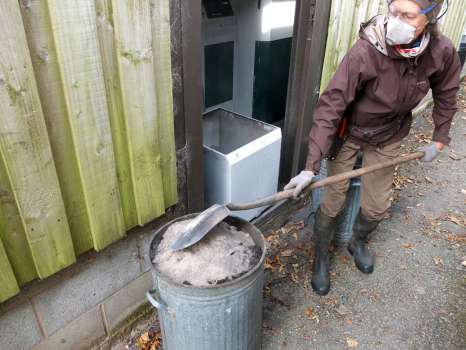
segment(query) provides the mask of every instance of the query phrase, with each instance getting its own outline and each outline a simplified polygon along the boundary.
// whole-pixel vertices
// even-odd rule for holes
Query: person
[[[359,152],[363,154],[363,167],[393,159],[399,155],[401,140],[408,135],[412,121],[412,110],[432,88],[434,104],[432,116],[434,123],[432,142],[421,149],[425,154],[422,161],[432,162],[446,145],[450,143],[449,131],[456,108],[456,95],[459,89],[460,59],[452,42],[439,32],[437,23],[444,0],[393,0],[388,2],[388,11],[361,25],[359,39],[347,53],[317,104],[309,137],[309,146],[306,167],[286,185],[284,189],[294,189],[294,195],[298,196],[320,170],[320,163],[329,153],[342,120],[347,119],[347,135],[335,157],[326,163],[329,176],[352,170]],[[358,269],[364,273],[372,273],[374,269],[374,259],[367,246],[368,236],[387,215],[390,204],[390,194],[394,173],[394,166],[361,176],[360,210],[353,226],[353,236],[347,247]],[[314,291],[321,295],[328,294],[330,287],[329,264],[329,250],[334,234],[336,218],[344,207],[346,194],[351,181],[347,180],[326,187],[319,207],[316,213],[314,227],[315,251],[311,284]]]

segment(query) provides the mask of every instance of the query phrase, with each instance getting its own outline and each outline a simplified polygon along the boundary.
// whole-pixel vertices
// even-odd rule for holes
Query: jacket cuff
[[[306,163],[305,171],[306,170],[311,171],[316,175],[319,173],[320,169],[320,161],[313,161],[309,159],[308,159]]]
[[[440,142],[447,146],[450,144],[451,140],[452,139],[448,136],[444,135],[437,131],[434,131],[432,139],[432,141],[436,142]]]

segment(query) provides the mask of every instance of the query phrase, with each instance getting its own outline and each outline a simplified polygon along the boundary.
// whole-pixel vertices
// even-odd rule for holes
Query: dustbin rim
[[[175,281],[161,272],[153,262],[157,246],[160,242],[166,230],[174,223],[194,218],[201,213],[192,213],[177,218],[165,224],[158,229],[157,230],[151,240],[149,248],[149,257],[152,268],[158,278],[162,279],[164,282],[182,289],[189,290],[206,290],[221,289],[236,285],[256,274],[257,272],[262,266],[265,259],[266,253],[265,239],[262,233],[256,226],[245,220],[235,216],[228,216],[224,221],[232,225],[235,223],[240,223],[253,229],[249,233],[254,241],[261,250],[261,257],[255,266],[249,271],[240,277],[227,282],[216,285],[202,286],[198,286],[186,285]]]

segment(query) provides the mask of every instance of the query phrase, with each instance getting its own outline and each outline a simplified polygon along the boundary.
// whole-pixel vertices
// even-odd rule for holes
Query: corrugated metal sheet
[[[332,0],[332,6],[329,24],[329,29],[321,85],[321,91],[327,86],[338,65],[349,48],[353,45],[357,38],[360,24],[379,13],[384,13],[386,10],[386,0]],[[459,45],[461,36],[466,23],[466,1],[462,0],[450,0],[450,9],[441,21],[443,32],[457,45]]]
[[[44,278],[73,263],[78,255],[90,249],[100,250],[124,236],[126,231],[136,225],[142,225],[160,215],[177,201],[176,167],[171,86],[169,0],[71,0],[66,2],[57,0],[31,1],[4,0],[0,4],[0,265],[0,302],[17,293],[18,287],[35,278]]]

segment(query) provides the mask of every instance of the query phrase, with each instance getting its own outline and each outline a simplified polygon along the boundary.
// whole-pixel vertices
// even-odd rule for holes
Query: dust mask
[[[404,22],[397,17],[390,16],[388,19],[387,28],[386,39],[387,43],[391,46],[398,45],[407,44],[413,41],[415,37],[416,28]]]

